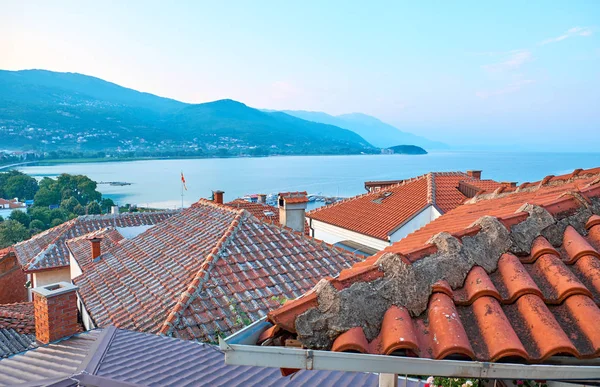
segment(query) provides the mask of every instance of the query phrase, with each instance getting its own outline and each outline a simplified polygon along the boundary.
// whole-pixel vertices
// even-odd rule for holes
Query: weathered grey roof
[[[378,386],[378,376],[373,374],[332,371],[301,371],[290,377],[282,377],[279,368],[271,368],[225,365],[223,353],[217,346],[151,334],[128,331],[110,327],[103,330],[88,331],[59,342],[37,348],[0,360],[0,386],[26,385],[31,386],[51,385],[63,387],[70,386],[202,386],[290,386],[317,385],[321,387],[346,386]]]
[[[0,386],[11,386],[23,384],[34,385],[38,382],[45,384],[52,380],[59,380],[72,375],[80,366],[100,334],[101,330],[95,330],[82,333],[61,341],[40,347],[0,360]]]
[[[34,334],[21,334],[13,329],[0,329],[0,358],[8,357],[8,356],[33,348],[37,346],[36,339]]]
[[[98,376],[129,383],[148,386],[197,386],[201,385],[220,386],[296,386],[307,385],[324,387],[331,386],[378,386],[378,376],[373,374],[330,371],[300,371],[292,377],[282,377],[279,368],[271,368],[225,365],[224,355],[217,347],[207,344],[154,335],[123,330],[116,330],[112,341],[95,369],[89,367],[85,370]]]

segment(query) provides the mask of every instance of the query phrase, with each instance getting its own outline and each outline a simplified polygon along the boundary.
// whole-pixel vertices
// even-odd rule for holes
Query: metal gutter
[[[225,363],[229,365],[240,365],[298,369],[380,373],[404,375],[424,375],[473,378],[539,380],[600,380],[600,365],[556,365],[538,364],[532,365],[470,361],[438,360],[381,355],[361,354],[267,346],[233,344],[238,334],[231,336],[229,341],[221,339],[219,344],[221,349],[225,354]]]
[[[261,333],[272,326],[272,324],[266,321],[267,317],[266,315],[260,319],[245,327],[241,330],[236,332],[223,340],[231,344],[254,345],[256,344]]]

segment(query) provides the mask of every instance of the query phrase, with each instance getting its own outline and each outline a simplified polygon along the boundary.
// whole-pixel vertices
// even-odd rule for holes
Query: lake
[[[469,169],[482,170],[482,178],[516,182],[537,181],[550,174],[557,175],[571,172],[577,168],[590,168],[600,166],[600,153],[520,153],[498,152],[437,152],[426,155],[304,156],[249,158],[158,160],[47,165],[49,166],[21,166],[19,170],[39,178],[46,176],[53,177],[63,173],[86,175],[96,181],[119,181],[133,183],[127,186],[98,185],[99,191],[122,205],[128,203],[161,208],[172,208],[180,206],[181,200],[180,172],[184,172],[188,189],[184,195],[184,205],[188,206],[202,197],[209,198],[212,190],[224,190],[226,201],[248,194],[305,190],[310,193],[337,196],[352,196],[365,192],[364,181],[408,178],[432,171],[465,171]]]

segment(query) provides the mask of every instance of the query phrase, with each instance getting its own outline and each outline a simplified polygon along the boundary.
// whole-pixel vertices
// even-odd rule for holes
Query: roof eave
[[[389,237],[387,236],[391,233],[386,234],[386,238],[382,238],[379,236],[377,236],[359,231],[349,228],[341,226],[340,225],[321,220],[321,219],[311,217],[307,215],[306,218],[312,221],[312,220],[317,221],[336,227],[363,235],[379,240],[383,242],[389,242]]]
[[[381,355],[361,354],[281,347],[233,344],[238,334],[219,340],[220,349],[225,353],[225,363],[229,365],[236,365],[274,367],[296,369],[383,373],[404,375],[408,374],[453,377],[534,380],[561,380],[565,381],[588,380],[600,380],[600,366],[595,362],[590,365],[531,365],[469,361],[439,360]]]

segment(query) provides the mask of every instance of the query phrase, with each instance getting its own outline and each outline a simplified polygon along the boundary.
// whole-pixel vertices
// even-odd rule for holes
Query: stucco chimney
[[[90,237],[89,240],[91,244],[92,259],[94,259],[101,255],[101,244],[102,238],[100,237]]]
[[[213,200],[214,202],[219,204],[223,204],[223,199],[224,191],[218,190],[217,191],[213,191]]]
[[[470,170],[466,171],[467,175],[475,179],[481,179],[481,175],[482,171],[480,170]]]
[[[60,282],[52,284],[34,288],[32,290],[34,298],[34,311],[36,334],[36,339],[45,344],[73,335],[79,331],[78,319],[77,298],[76,291],[79,287],[67,282]]]
[[[112,206],[111,209],[111,214],[118,215],[119,213],[119,207],[117,206]]]
[[[279,193],[278,197],[279,217],[281,225],[288,227],[299,232],[304,232],[305,224],[305,214],[308,201],[307,194],[306,192],[287,192],[285,193]]]
[[[257,197],[257,202],[260,203],[264,204],[266,203],[267,195],[265,194],[259,194],[257,195],[258,199]]]

